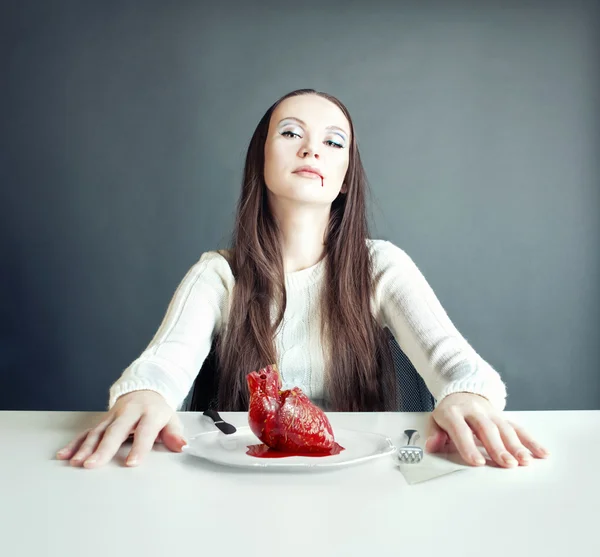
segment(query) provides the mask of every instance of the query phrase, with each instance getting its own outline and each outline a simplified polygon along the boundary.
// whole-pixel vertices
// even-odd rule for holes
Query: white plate
[[[334,429],[336,442],[346,449],[335,455],[316,457],[293,456],[278,458],[261,458],[247,455],[248,446],[261,443],[248,426],[238,428],[234,434],[226,435],[217,430],[201,433],[188,439],[188,446],[184,448],[185,452],[221,465],[255,469],[293,470],[306,469],[318,469],[347,466],[392,454],[397,450],[388,437],[374,433],[342,429]]]

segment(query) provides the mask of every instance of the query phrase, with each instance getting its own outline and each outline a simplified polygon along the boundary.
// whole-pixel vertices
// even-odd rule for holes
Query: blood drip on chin
[[[324,177],[321,177],[322,187],[324,187],[323,178]]]

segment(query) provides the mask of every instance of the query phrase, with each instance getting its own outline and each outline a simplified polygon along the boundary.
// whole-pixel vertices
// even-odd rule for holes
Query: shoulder
[[[230,252],[227,250],[211,250],[202,253],[199,259],[192,268],[193,274],[205,277],[210,280],[211,278],[220,280],[225,283],[231,283],[234,279],[229,262]]]
[[[412,260],[406,251],[390,241],[379,239],[367,239],[367,246],[370,254],[375,265],[386,263],[412,264]]]
[[[208,251],[202,252],[200,257],[197,263],[200,264],[201,263],[205,265],[216,266],[221,266],[225,264],[229,266],[230,250],[210,250]]]
[[[382,240],[368,240],[368,244],[371,258],[372,270],[375,280],[384,282],[388,279],[400,282],[406,284],[418,282],[422,277],[422,272],[412,258],[406,251],[390,241]]]

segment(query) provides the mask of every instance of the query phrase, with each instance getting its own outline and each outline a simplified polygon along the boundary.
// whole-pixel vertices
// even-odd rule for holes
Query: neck
[[[287,207],[279,205],[274,213],[280,227],[283,257],[284,272],[288,273],[302,270],[311,267],[320,261],[324,254],[324,244],[325,232],[329,222],[330,212],[330,206],[321,206]]]

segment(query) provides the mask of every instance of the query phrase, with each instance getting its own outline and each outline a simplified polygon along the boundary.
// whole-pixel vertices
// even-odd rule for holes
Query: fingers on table
[[[467,418],[467,422],[486,450],[491,459],[499,466],[507,468],[517,466],[519,463],[511,453],[509,448],[517,448],[519,444],[514,431],[510,434],[510,426],[504,426],[501,420],[495,421],[484,413],[478,414],[471,415]],[[502,434],[499,425],[499,423],[502,429]]]
[[[61,449],[57,452],[57,458],[61,460],[70,460],[73,456],[79,449],[89,433],[92,429],[87,429],[78,435],[69,443],[65,447]]]
[[[142,417],[135,431],[133,445],[131,450],[126,460],[126,465],[131,466],[137,466],[151,450],[157,437],[164,426],[164,422],[156,418],[151,418],[146,415]]]
[[[512,427],[519,439],[523,446],[527,448],[536,458],[547,458],[550,454],[548,450],[534,439],[523,427],[519,425],[509,421],[508,424]]]
[[[449,414],[446,420],[445,428],[456,448],[463,459],[468,463],[472,465],[485,465],[485,459],[476,446],[472,431],[464,417],[459,412]]]

